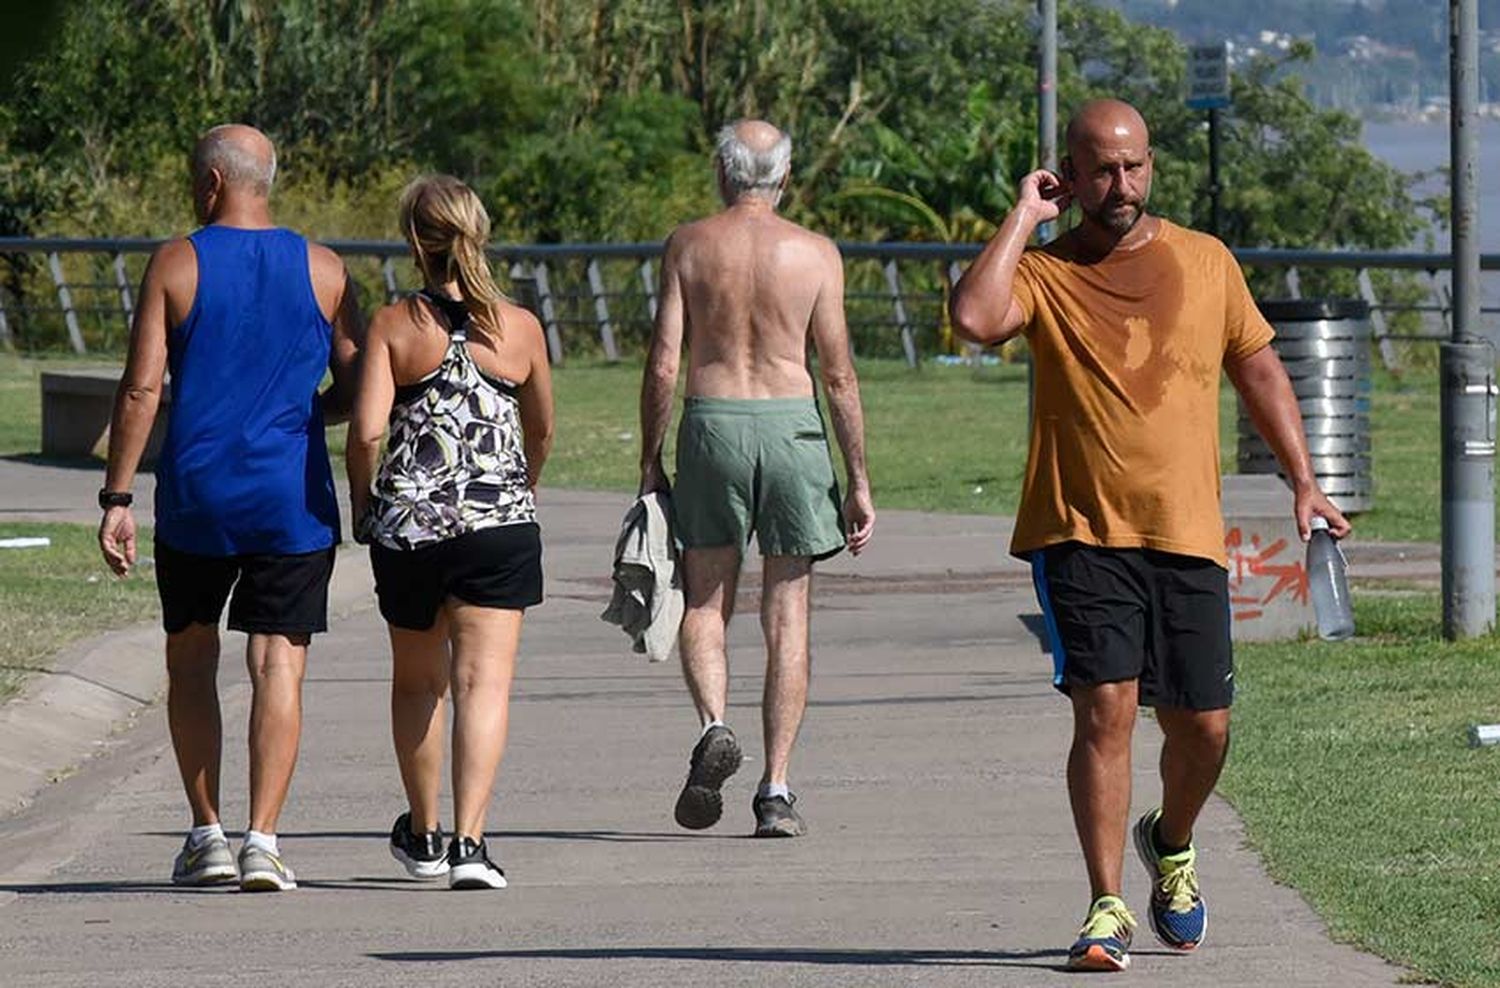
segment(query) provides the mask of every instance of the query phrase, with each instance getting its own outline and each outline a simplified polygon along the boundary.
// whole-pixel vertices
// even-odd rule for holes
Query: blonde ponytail
[[[495,281],[485,253],[491,222],[478,196],[459,179],[445,175],[427,175],[414,180],[403,192],[399,205],[401,227],[427,288],[435,288],[454,280],[475,327],[499,337],[504,329],[500,303],[508,300]]]

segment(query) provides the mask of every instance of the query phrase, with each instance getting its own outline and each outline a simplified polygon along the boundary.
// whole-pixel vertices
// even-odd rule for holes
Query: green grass
[[[45,536],[53,543],[44,548],[0,549],[0,701],[13,693],[28,673],[47,666],[52,655],[69,643],[106,630],[152,619],[159,612],[154,582],[150,569],[138,570],[125,579],[116,579],[104,566],[93,529],[87,526],[0,522],[0,537]],[[149,553],[150,531],[139,533],[140,543]]]
[[[1440,640],[1440,603],[1434,595],[1357,599],[1358,639],[1344,643],[1301,642],[1239,646],[1234,745],[1221,789],[1243,817],[1250,840],[1275,878],[1299,888],[1337,937],[1410,967],[1424,977],[1458,986],[1500,985],[1500,826],[1495,780],[1500,768],[1500,749],[1467,747],[1467,725],[1500,721],[1500,672],[1494,637],[1452,644]]]

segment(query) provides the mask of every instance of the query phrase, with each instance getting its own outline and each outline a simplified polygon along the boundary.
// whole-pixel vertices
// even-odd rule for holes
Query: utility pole
[[[1057,173],[1058,168],[1057,131],[1057,0],[1038,0],[1040,19],[1040,34],[1038,72],[1038,167]],[[1051,240],[1055,225],[1049,222],[1039,226],[1037,232],[1040,242]]]
[[[1496,380],[1494,349],[1480,331],[1479,211],[1476,185],[1478,76],[1478,17],[1476,0],[1449,0],[1451,206],[1453,315],[1451,340],[1441,345],[1442,521],[1443,634],[1450,639],[1476,637],[1492,630],[1495,623],[1495,548],[1494,481]]]

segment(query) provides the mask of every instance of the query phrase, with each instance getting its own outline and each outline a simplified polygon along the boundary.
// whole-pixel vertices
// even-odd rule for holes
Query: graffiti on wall
[[[1225,543],[1228,560],[1228,580],[1232,615],[1235,621],[1251,620],[1262,616],[1267,605],[1287,595],[1291,601],[1306,607],[1308,603],[1308,577],[1300,548],[1281,535],[1263,543],[1260,534],[1240,526],[1233,526],[1226,534]]]

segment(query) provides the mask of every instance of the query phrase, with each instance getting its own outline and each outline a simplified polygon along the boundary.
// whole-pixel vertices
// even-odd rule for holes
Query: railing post
[[[1393,340],[1389,338],[1384,311],[1377,307],[1378,303],[1368,269],[1360,268],[1357,273],[1357,282],[1361,296],[1369,307],[1372,330],[1378,342],[1378,346],[1382,361],[1388,371],[1399,372],[1398,361]]]
[[[14,338],[8,322],[5,300],[6,290],[4,285],[0,285],[0,347],[8,351],[14,350]]]
[[[400,293],[397,284],[394,266],[394,258],[387,256],[383,259],[381,270],[387,297],[387,304],[393,304],[398,298]]]
[[[647,305],[648,314],[653,324],[656,318],[658,303],[656,291],[656,286],[652,263],[649,257],[641,262],[639,271],[643,286]]]
[[[606,292],[600,267],[597,258],[590,258],[587,265],[587,277],[594,304],[596,323],[607,361],[617,362],[619,358],[609,314]]]
[[[895,324],[900,331],[901,339],[906,360],[909,366],[917,367],[917,357],[915,344],[903,297],[898,268],[895,259],[891,258],[884,264],[884,273],[893,306],[893,313]]]
[[[554,300],[551,292],[546,263],[541,261],[533,263],[533,275],[536,285],[539,313],[546,335],[550,358],[554,364],[560,364],[564,358],[561,336],[556,316]]]
[[[118,290],[127,333],[129,333],[133,319],[133,301],[126,271],[123,253],[118,252],[114,255],[112,265]]]
[[[1294,266],[1289,266],[1285,275],[1285,282],[1287,289],[1289,298],[1296,299],[1301,299],[1300,282],[1300,277],[1298,268]]]
[[[79,322],[63,272],[59,255],[55,250],[48,254],[49,268],[54,281],[72,346],[76,353],[85,354],[87,350]]]

